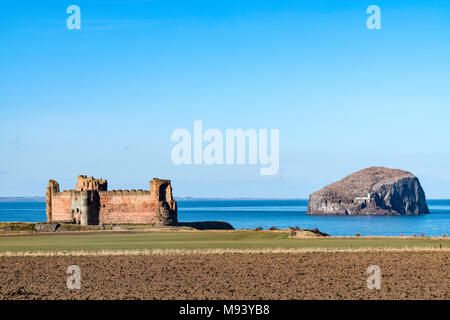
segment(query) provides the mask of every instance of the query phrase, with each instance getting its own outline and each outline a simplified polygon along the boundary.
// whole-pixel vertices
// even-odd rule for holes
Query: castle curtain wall
[[[66,192],[54,193],[52,196],[51,207],[52,205],[52,221],[73,221],[73,216],[71,210],[71,198],[72,192]]]
[[[129,191],[110,191],[108,192],[99,192],[100,209],[98,214],[99,223],[103,223],[107,224],[116,223],[154,224],[158,224],[159,203],[153,201],[149,196],[149,192]],[[52,198],[52,221],[61,222],[71,222],[78,212],[72,213],[72,209],[71,202],[73,203],[76,196],[80,196],[77,192],[68,191],[60,193],[54,194]]]
[[[159,223],[158,215],[159,209],[159,203],[154,202],[150,197],[150,193],[147,191],[109,191],[107,192],[100,192],[100,210],[99,217],[100,223],[110,224],[111,223],[125,223],[146,224]]]

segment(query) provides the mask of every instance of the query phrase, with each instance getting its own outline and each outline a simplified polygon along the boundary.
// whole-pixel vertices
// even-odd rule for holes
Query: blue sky
[[[212,197],[270,197],[305,198],[312,192],[354,171],[374,165],[379,165],[407,170],[419,176],[428,198],[450,198],[450,1],[190,1],[19,1],[0,1],[0,196],[26,196],[43,195],[49,178],[57,179],[63,189],[73,188],[79,173],[108,179],[110,188],[127,189],[146,189],[152,177],[172,178],[175,196]],[[170,159],[170,152],[175,143],[170,140],[171,133],[178,128],[193,130],[193,120],[202,120],[205,129],[250,128],[280,129],[280,172],[274,176],[260,176],[259,165],[228,166],[186,165],[175,166]],[[73,3],[81,7],[81,30],[68,30],[66,8]],[[366,7],[376,3],[381,9],[381,30],[368,30]]]

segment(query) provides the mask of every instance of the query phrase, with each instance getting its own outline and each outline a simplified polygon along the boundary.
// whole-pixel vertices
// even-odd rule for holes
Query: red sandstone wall
[[[100,192],[100,210],[99,217],[100,223],[104,223],[108,224],[113,223],[126,223],[145,224],[158,223],[158,216],[159,204],[151,200],[149,193],[139,194],[133,194],[130,192]]]
[[[61,192],[63,193],[59,193],[53,194],[52,201],[52,220],[55,221],[67,221],[72,219],[71,208],[70,210],[71,193],[69,192]]]
[[[114,223],[146,224],[159,223],[158,218],[159,202],[153,201],[148,191],[107,191],[99,192],[100,202],[99,223],[109,224]],[[71,206],[71,192],[62,192],[53,194],[52,201],[52,221],[67,221],[72,220]]]

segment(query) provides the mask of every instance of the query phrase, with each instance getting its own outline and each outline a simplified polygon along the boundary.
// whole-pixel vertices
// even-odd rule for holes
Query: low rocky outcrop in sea
[[[429,213],[424,191],[421,186],[418,178],[411,173],[406,171],[381,167],[371,167],[349,175],[341,180],[331,184],[318,191],[311,194],[309,198],[308,209],[307,213],[311,215],[401,215],[424,214]]]

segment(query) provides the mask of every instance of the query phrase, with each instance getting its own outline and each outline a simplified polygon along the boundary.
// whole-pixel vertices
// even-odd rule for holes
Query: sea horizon
[[[303,197],[295,198],[268,197],[178,197],[174,196],[174,200],[179,201],[188,201],[195,200],[193,201],[202,200],[307,200],[308,202],[308,198],[301,198]],[[0,202],[19,202],[40,201],[45,201],[45,196],[12,196],[10,197],[0,197]],[[450,200],[450,198],[427,198],[426,201],[435,200]]]

